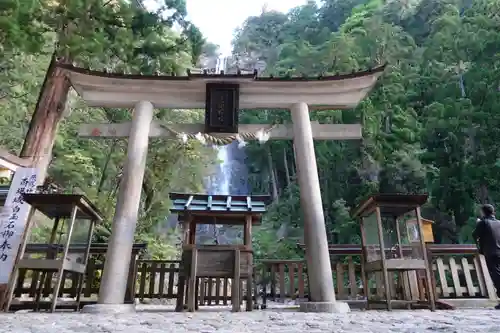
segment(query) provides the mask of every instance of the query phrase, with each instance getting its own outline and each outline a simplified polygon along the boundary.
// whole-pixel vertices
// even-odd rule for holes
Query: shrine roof
[[[220,195],[198,194],[170,193],[170,199],[174,202],[170,212],[179,214],[179,220],[182,221],[185,215],[189,214],[195,216],[208,217],[203,220],[197,219],[200,223],[213,221],[217,220],[217,224],[240,224],[239,218],[244,221],[245,216],[250,216],[254,217],[253,222],[257,223],[260,216],[266,212],[266,207],[271,201],[270,195]]]
[[[377,194],[371,196],[352,211],[352,217],[364,217],[368,216],[374,212],[376,207],[380,207],[382,217],[391,217],[404,215],[412,210],[425,204],[428,198],[428,194],[402,194],[395,193],[391,194]]]
[[[50,218],[71,218],[72,212],[74,207],[78,207],[76,218],[88,220],[91,219],[99,222],[103,220],[103,216],[98,209],[86,196],[78,194],[38,193],[24,193],[22,198],[34,208]]]
[[[57,67],[61,69],[69,79],[73,87],[90,106],[107,107],[132,107],[141,100],[151,101],[156,108],[170,108],[185,109],[204,108],[206,100],[205,91],[207,83],[231,83],[240,85],[240,109],[279,108],[287,109],[293,104],[301,102],[307,103],[312,109],[341,109],[355,107],[374,86],[378,78],[384,71],[385,65],[361,71],[354,71],[350,73],[324,76],[308,77],[304,76],[296,77],[289,76],[277,77],[272,76],[262,77],[258,76],[256,71],[252,74],[195,74],[188,72],[185,76],[167,75],[144,75],[117,73],[110,73],[103,71],[98,71],[59,63]]]

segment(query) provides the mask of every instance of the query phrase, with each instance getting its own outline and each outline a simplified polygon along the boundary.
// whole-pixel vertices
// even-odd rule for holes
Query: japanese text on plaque
[[[32,193],[36,188],[36,174],[29,177],[23,177],[20,184],[15,193],[15,197],[12,201],[12,206],[3,208],[7,210],[7,219],[3,226],[3,230],[0,231],[0,261],[4,262],[8,260],[10,253],[13,248],[11,241],[17,231],[16,225],[19,219],[19,213],[23,205],[25,204],[22,198],[22,193]]]
[[[15,173],[2,211],[0,223],[0,284],[8,282],[10,274],[13,268],[14,262],[17,255],[30,210],[30,205],[23,200],[23,193],[32,193],[36,191],[37,171],[35,168],[18,168]]]

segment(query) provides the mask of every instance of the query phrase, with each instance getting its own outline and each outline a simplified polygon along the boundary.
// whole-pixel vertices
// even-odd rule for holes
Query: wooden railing
[[[138,266],[137,281],[136,285],[138,291],[135,296],[141,301],[145,299],[173,299],[177,297],[177,285],[180,261],[158,260],[138,260]]]
[[[203,278],[198,281],[199,288],[198,303],[200,305],[205,305],[209,306],[214,305],[227,305],[231,304],[231,289],[232,279],[226,278]]]
[[[442,299],[473,298],[483,298],[496,300],[496,293],[487,269],[484,257],[478,254],[475,245],[447,245],[433,244],[428,246],[432,258],[437,296]],[[287,299],[308,298],[308,285],[306,265],[305,260],[263,260],[263,266],[264,284],[263,288],[269,300],[280,301]],[[334,245],[329,248],[337,298],[343,300],[363,300],[366,296],[363,286],[361,272],[361,260],[362,250],[359,245]],[[371,294],[382,294],[383,284],[381,277],[376,276],[369,284]],[[410,251],[408,247],[403,252]]]
[[[274,301],[282,300],[283,301],[288,298],[296,299],[297,298],[301,299],[306,297],[308,292],[307,277],[307,272],[305,260],[299,259],[301,260],[264,260],[260,262],[261,267],[258,271],[258,276],[256,282],[259,286],[265,302],[269,298]]]
[[[139,260],[137,266],[138,266],[137,279],[137,290],[136,297],[141,301],[156,299],[176,299],[178,294],[177,285],[178,282],[180,261],[156,260]],[[202,306],[221,305],[227,305],[231,304],[231,289],[232,279],[226,278],[199,278],[197,282],[197,287],[198,291],[197,298],[197,304]],[[242,292],[246,289],[242,287]]]
[[[42,289],[38,286],[41,275],[39,271],[20,269],[18,275],[13,296],[12,309],[22,308],[26,308],[32,305],[37,293],[41,290],[42,308],[48,305],[43,299],[52,295],[52,289],[54,274],[50,274],[46,280],[45,284]],[[99,291],[101,277],[104,266],[105,256],[107,249],[107,244],[92,244],[86,271],[83,288],[81,305],[83,305],[96,302]],[[137,270],[137,260],[141,252],[146,249],[147,244],[134,244],[131,255],[131,262],[127,284],[127,290],[124,303],[133,303],[135,298],[135,278]],[[25,253],[25,258],[35,257],[39,258],[50,257],[53,252],[58,250],[58,246],[53,246],[46,244],[28,244]],[[59,297],[68,298],[72,298],[76,297],[77,287],[77,280],[75,275],[68,272],[65,275],[59,295]],[[80,244],[75,244],[70,246],[69,253],[83,253],[85,246]],[[66,307],[62,301],[62,307]],[[73,304],[66,306],[71,308]]]
[[[436,245],[429,246],[435,276],[437,296],[442,299],[477,298],[496,300],[496,293],[488,273],[484,259],[472,245]],[[306,262],[302,259],[295,260],[264,260],[256,263],[253,293],[256,300],[262,296],[262,301],[257,302],[266,306],[268,300],[282,302],[288,299],[307,299],[309,291]],[[146,246],[142,244],[135,244],[132,256],[132,263],[128,279],[126,302],[133,302],[135,298],[145,302],[152,299],[171,300],[177,299],[177,289],[180,261],[158,260],[138,260],[138,255]],[[331,261],[337,299],[352,301],[362,301],[366,298],[361,273],[361,259],[362,251],[360,245],[336,245],[330,247]],[[215,278],[200,278],[197,282],[198,289],[197,304],[203,306],[231,304],[231,279]],[[84,283],[82,304],[94,303],[97,299],[107,244],[94,244],[91,249],[91,254]],[[29,298],[33,298],[37,289],[36,283],[38,279],[37,272],[22,271],[19,275],[14,295],[18,300],[17,304],[21,304]],[[72,274],[67,274],[60,296],[72,298],[76,296],[76,282]],[[50,250],[46,244],[27,246],[27,256],[44,255]],[[375,276],[369,283],[370,294],[380,294],[383,288],[382,279]],[[43,297],[49,296],[51,292],[48,283],[43,290]],[[82,249],[76,245],[70,248],[70,252],[78,252]],[[241,291],[247,290],[241,286]]]
[[[435,275],[437,293],[438,297],[445,299],[450,298],[488,298],[492,300],[497,300],[496,292],[487,268],[484,256],[479,255],[475,246],[463,245],[433,245],[430,247],[433,258],[433,268]]]

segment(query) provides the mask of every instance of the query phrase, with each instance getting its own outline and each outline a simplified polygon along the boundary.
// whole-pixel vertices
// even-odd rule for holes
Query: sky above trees
[[[266,4],[268,10],[275,10],[285,12],[297,6],[305,4],[308,0],[254,0],[250,1],[226,0],[214,0],[210,1],[204,0],[186,0],[187,5],[188,19],[196,25],[201,31],[208,41],[219,45],[223,55],[230,55],[231,51],[231,43],[234,31],[237,27],[242,25],[249,16],[259,16]]]

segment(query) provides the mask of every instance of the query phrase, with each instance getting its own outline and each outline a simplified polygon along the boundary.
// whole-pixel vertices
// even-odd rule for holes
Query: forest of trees
[[[372,192],[430,193],[430,200],[423,210],[424,217],[434,220],[436,242],[469,242],[479,203],[500,203],[500,134],[500,0],[323,0],[310,2],[287,13],[264,11],[260,16],[248,18],[234,35],[234,57],[249,62],[265,61],[265,75],[309,75],[344,73],[388,63],[386,71],[373,92],[355,110],[311,112],[311,119],[326,123],[363,123],[363,141],[316,142],[316,153],[327,226],[331,239],[341,243],[359,243],[357,223],[350,218],[349,210]],[[99,230],[98,237],[105,239],[108,232],[127,141],[82,140],[75,135],[78,124],[86,122],[118,122],[129,118],[128,110],[87,108],[69,88],[66,81],[49,66],[51,59],[97,69],[134,73],[172,73],[196,65],[201,56],[215,53],[214,46],[206,42],[198,29],[187,21],[184,1],[169,0],[155,13],[147,12],[140,1],[102,0],[12,1],[0,5],[0,145],[36,160],[50,154],[51,142],[55,137],[49,173],[51,179],[69,190],[79,189],[97,201],[108,217],[107,226]],[[254,193],[271,193],[276,199],[254,237],[257,256],[296,257],[295,243],[302,237],[303,229],[291,142],[273,141],[264,145],[250,144],[246,148],[249,179]],[[202,189],[202,180],[216,160],[213,150],[194,141],[185,146],[176,142],[152,141],[140,215],[137,239],[150,242],[152,256],[169,256],[175,253],[176,237],[155,232],[168,214],[167,193],[171,191],[198,191]],[[290,123],[289,112],[276,110],[242,111],[239,123]],[[157,118],[165,122],[202,122],[203,112],[199,110],[158,110]],[[34,119],[46,119],[37,126],[29,122],[34,113]]]
[[[268,75],[305,75],[331,74],[367,68],[379,63],[388,62],[387,70],[375,89],[356,110],[313,112],[312,119],[330,123],[363,123],[363,142],[316,142],[316,152],[327,226],[333,240],[343,243],[359,242],[357,223],[350,218],[350,209],[373,192],[429,193],[430,200],[423,210],[424,217],[434,220],[436,242],[468,242],[477,217],[477,204],[500,202],[499,182],[500,160],[498,141],[500,118],[500,0],[432,0],[408,1],[324,0],[319,7],[314,0],[287,13],[265,12],[260,16],[248,18],[234,38],[234,53],[243,58],[247,56],[266,61]],[[280,237],[296,239],[302,235],[298,189],[293,177],[293,149],[290,142],[271,142],[268,147],[273,163],[266,161],[267,153],[257,146],[249,148],[249,165],[256,173],[267,172],[267,179],[255,183],[256,187],[277,189],[279,201],[267,216],[267,223],[277,229],[283,222],[289,226],[278,231]],[[283,256],[293,248],[292,242],[275,245],[267,239],[273,250],[266,249],[262,252]],[[265,115],[277,122],[291,120],[288,112],[270,112]],[[257,122],[262,116],[261,112],[243,112],[245,119]]]
[[[0,9],[0,145],[34,161],[43,169],[46,156],[52,156],[49,173],[50,180],[61,186],[67,191],[83,191],[106,215],[106,223],[98,229],[96,241],[104,242],[109,234],[127,144],[127,140],[96,140],[78,139],[77,134],[78,124],[92,122],[100,123],[130,120],[130,110],[89,108],[84,105],[61,74],[50,65],[56,61],[94,69],[120,72],[151,74],[157,72],[167,75],[185,73],[186,69],[192,67],[200,56],[205,42],[199,30],[185,19],[186,10],[184,1],[164,1],[156,12],[148,12],[141,1],[104,0],[14,1],[2,2]],[[148,167],[145,177],[137,236],[139,242],[148,242],[151,255],[169,256],[175,255],[177,238],[173,235],[156,233],[157,225],[163,223],[169,212],[168,192],[174,191],[200,191],[206,170],[215,162],[215,155],[211,149],[193,141],[186,145],[174,141],[151,140]],[[203,122],[204,111],[199,110],[158,110],[155,117],[164,122]]]

